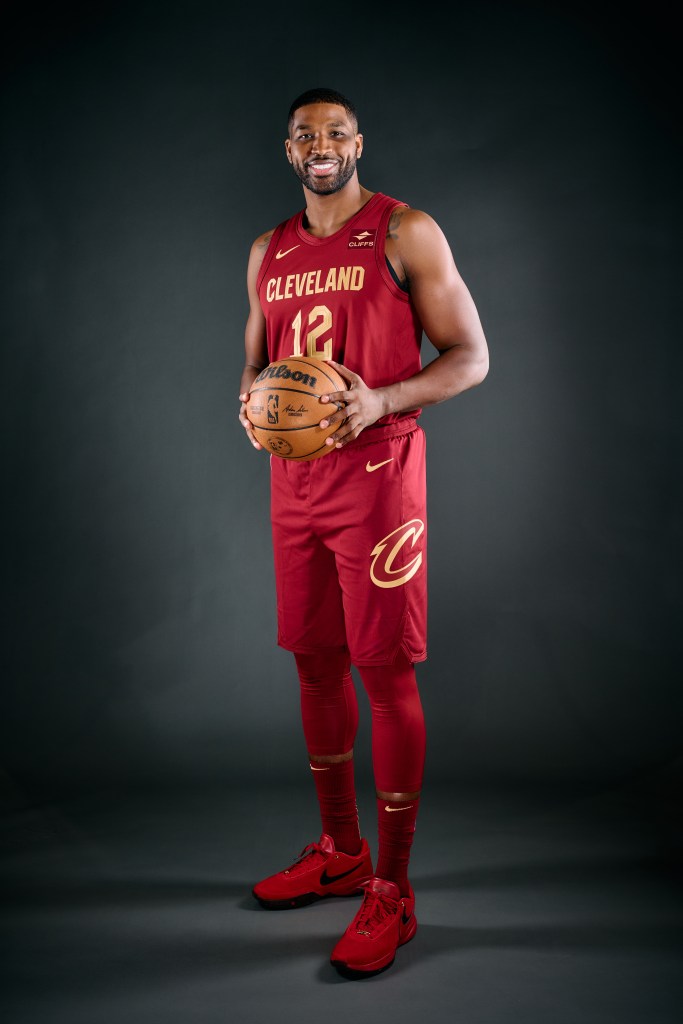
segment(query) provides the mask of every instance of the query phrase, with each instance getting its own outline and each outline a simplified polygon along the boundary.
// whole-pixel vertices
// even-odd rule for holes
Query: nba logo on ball
[[[267,416],[269,424],[278,424],[278,416],[279,394],[269,394],[267,401]]]

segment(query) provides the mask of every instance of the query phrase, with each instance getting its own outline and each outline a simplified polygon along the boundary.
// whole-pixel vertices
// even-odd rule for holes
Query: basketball
[[[261,371],[252,384],[246,412],[255,437],[266,450],[279,457],[292,460],[307,461],[316,459],[334,450],[334,446],[325,444],[327,438],[340,424],[332,424],[323,430],[319,425],[320,421],[335,411],[335,404],[321,405],[319,399],[323,394],[347,390],[348,384],[331,366],[316,358],[292,356],[274,362]]]

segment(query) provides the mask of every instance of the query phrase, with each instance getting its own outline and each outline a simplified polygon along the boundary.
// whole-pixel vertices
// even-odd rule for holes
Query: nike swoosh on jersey
[[[281,251],[277,251],[275,258],[278,260],[282,258],[287,255],[295,249],[299,247],[299,244],[298,244],[283,252]]]
[[[328,876],[326,868],[323,872],[320,878],[321,885],[326,885],[331,884],[345,877],[358,870],[361,865],[355,865],[354,867],[340,874],[333,876]]]
[[[377,464],[373,465],[368,461],[365,468],[367,472],[372,472],[378,469],[392,461],[393,461],[393,457]]]
[[[392,808],[385,804],[385,811],[392,812],[396,812],[406,810],[411,808],[415,805],[409,805],[402,807]]]

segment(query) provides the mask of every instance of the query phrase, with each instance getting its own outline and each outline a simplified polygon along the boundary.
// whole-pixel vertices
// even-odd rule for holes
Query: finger
[[[239,416],[239,420],[245,431],[250,442],[256,450],[262,450],[263,446],[258,442],[252,431],[250,422],[245,415],[241,412]]]
[[[244,392],[246,393],[243,393],[238,396],[239,400],[243,403],[247,403],[249,396],[249,392]]]
[[[338,448],[342,447],[360,433],[360,429],[352,425],[349,421],[345,421],[335,432],[326,439],[326,443],[329,447],[333,445]]]
[[[245,432],[249,441],[256,450],[261,450],[263,446],[257,440],[249,427],[245,427]]]
[[[333,366],[340,374],[345,379],[350,383],[356,383],[362,380],[358,375],[341,364],[331,359],[323,360]]]
[[[322,395],[319,400],[323,403],[333,402],[339,405],[344,404],[349,401],[353,394],[351,391],[342,391],[340,392],[335,392]]]
[[[320,421],[320,427],[324,429],[330,425],[336,423],[340,424],[344,422],[346,418],[346,414],[343,409],[341,409]]]
[[[253,446],[257,450],[262,450],[263,446],[257,440],[250,429],[247,429],[246,431],[248,438]]]

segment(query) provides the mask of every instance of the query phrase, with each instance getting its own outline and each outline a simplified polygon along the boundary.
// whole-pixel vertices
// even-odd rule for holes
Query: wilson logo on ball
[[[316,377],[297,369],[292,371],[285,363],[278,365],[272,365],[265,368],[255,379],[254,385],[266,380],[276,379],[281,380],[290,380],[312,388],[316,388],[317,382]]]
[[[371,553],[372,561],[370,568],[370,576],[374,584],[382,588],[393,588],[407,583],[418,571],[423,561],[422,550],[407,561],[402,561],[400,554],[406,555],[412,550],[424,531],[424,522],[419,519],[413,519],[402,525],[378,542]],[[410,543],[410,551],[401,551]],[[396,561],[403,564],[395,566]]]

